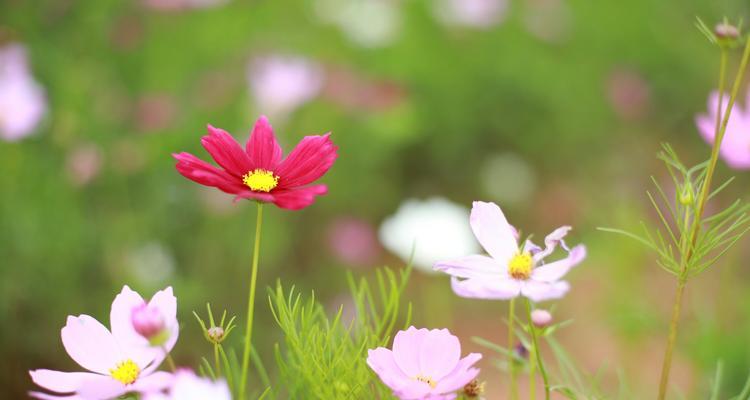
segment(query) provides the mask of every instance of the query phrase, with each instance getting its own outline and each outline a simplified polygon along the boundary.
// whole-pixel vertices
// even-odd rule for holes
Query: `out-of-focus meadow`
[[[468,210],[473,199],[500,203],[511,222],[539,238],[564,223],[574,226],[571,241],[587,243],[590,258],[570,275],[571,293],[556,306],[555,318],[575,320],[560,333],[562,341],[588,372],[603,371],[603,386],[616,389],[621,375],[637,397],[654,396],[675,283],[635,241],[595,230],[598,225],[636,229],[642,218],[655,218],[645,195],[650,174],[663,181],[665,173],[655,154],[666,140],[692,165],[709,157],[709,148],[696,132],[694,115],[705,110],[707,96],[717,83],[718,53],[693,26],[697,15],[712,24],[724,17],[750,17],[750,7],[741,0],[595,1],[569,0],[321,0],[290,1],[152,0],[139,1],[5,0],[0,3],[0,46],[23,45],[31,73],[44,92],[44,113],[29,136],[0,143],[0,398],[22,398],[31,385],[28,368],[76,369],[62,347],[59,333],[67,315],[90,314],[106,322],[111,300],[125,283],[147,295],[171,284],[178,299],[182,332],[174,354],[178,363],[195,365],[210,350],[190,312],[209,303],[244,318],[255,209],[252,204],[187,181],[175,171],[172,152],[189,151],[207,159],[199,143],[208,123],[226,129],[243,142],[258,115],[268,115],[284,148],[289,149],[305,134],[332,131],[341,156],[324,180],[330,193],[302,212],[267,209],[262,246],[260,288],[279,280],[325,300],[332,308],[348,303],[345,271],[368,276],[376,265],[404,266],[392,238],[409,237],[391,224],[379,233],[381,224],[410,199],[444,198]],[[750,247],[747,239],[714,269],[689,283],[673,376],[688,398],[704,398],[717,359],[724,359],[727,385],[738,392],[750,367],[750,275],[746,270]],[[503,398],[505,376],[492,367],[492,355],[471,342],[473,335],[504,343],[506,303],[456,298],[447,277],[415,270],[408,292],[417,326],[451,328],[468,348],[485,352],[481,378],[488,381],[488,398]],[[265,358],[272,360],[271,344],[281,339],[261,290],[255,339]],[[725,203],[747,194],[750,173],[730,170],[720,161],[718,178],[738,177],[717,201]],[[456,244],[461,235],[438,231],[416,251]],[[402,229],[449,213],[439,200],[433,209],[400,224]],[[0,103],[0,121],[15,110],[8,100]],[[242,335],[236,332],[230,341],[238,346]]]

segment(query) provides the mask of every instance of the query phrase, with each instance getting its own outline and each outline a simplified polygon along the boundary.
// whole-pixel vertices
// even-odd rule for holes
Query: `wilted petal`
[[[248,156],[233,137],[224,130],[208,125],[208,129],[209,135],[204,136],[200,141],[206,150],[217,163],[228,172],[236,177],[240,178],[245,174],[254,168]]]
[[[451,277],[451,285],[454,293],[462,297],[471,298],[490,299],[507,300],[518,296],[520,292],[521,286],[518,281],[511,279],[504,279],[500,278],[494,279],[471,279],[461,280],[455,277]]]
[[[313,182],[322,176],[330,169],[337,157],[337,148],[330,139],[330,133],[320,136],[306,136],[281,163],[276,170],[279,180],[279,189],[288,189],[306,185]]]
[[[582,262],[586,255],[586,249],[584,245],[578,245],[571,250],[567,257],[561,260],[555,261],[533,269],[531,277],[533,280],[545,282],[553,282],[558,280],[564,276],[571,268]]]
[[[505,263],[518,251],[518,247],[513,228],[508,223],[500,207],[493,203],[474,201],[470,218],[470,223],[473,231],[477,239],[488,253],[500,263]]]
[[[539,252],[536,252],[533,257],[535,262],[539,262],[540,261],[552,253],[556,249],[557,245],[562,243],[564,249],[565,245],[562,240],[572,228],[569,226],[564,226],[554,230],[554,231],[545,237],[545,249]]]
[[[273,171],[281,159],[282,155],[282,150],[274,134],[273,129],[268,120],[265,116],[261,116],[255,124],[245,149],[251,160],[253,169],[258,168]]]

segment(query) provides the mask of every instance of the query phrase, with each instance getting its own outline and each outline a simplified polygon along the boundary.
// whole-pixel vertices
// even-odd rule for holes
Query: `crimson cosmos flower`
[[[330,133],[304,137],[296,147],[282,161],[282,150],[275,137],[271,126],[265,116],[261,116],[256,123],[243,151],[240,146],[227,131],[208,125],[208,134],[201,139],[202,145],[221,168],[216,167],[186,152],[172,154],[178,160],[176,168],[183,176],[200,184],[217,188],[227,193],[236,195],[236,199],[250,199],[262,202],[270,202],[281,208],[295,210],[304,208],[313,203],[315,196],[327,193],[327,185],[308,185],[324,175],[330,168],[337,157],[337,148],[330,139]]]

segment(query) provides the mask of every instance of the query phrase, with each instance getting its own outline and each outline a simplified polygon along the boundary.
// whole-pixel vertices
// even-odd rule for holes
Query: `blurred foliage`
[[[325,180],[331,193],[303,212],[270,212],[263,240],[260,285],[267,286],[280,278],[306,292],[314,287],[319,300],[334,299],[346,286],[342,263],[327,249],[326,228],[338,216],[355,216],[375,225],[407,198],[440,195],[465,204],[475,199],[493,200],[480,182],[485,162],[497,153],[515,153],[528,163],[540,179],[532,196],[509,209],[519,223],[537,233],[564,223],[572,225],[591,250],[590,260],[571,277],[576,288],[559,308],[563,318],[576,317],[576,333],[598,332],[596,346],[608,346],[607,354],[633,354],[622,359],[625,368],[637,372],[650,353],[659,353],[666,321],[665,277],[635,245],[592,230],[603,224],[631,229],[650,206],[642,195],[659,163],[654,156],[660,142],[668,140],[691,165],[709,154],[693,127],[693,114],[703,110],[707,94],[715,84],[718,56],[692,24],[697,14],[706,21],[749,16],[750,6],[744,0],[632,0],[628,2],[561,0],[568,18],[568,30],[550,42],[531,33],[525,21],[538,0],[512,0],[504,21],[487,30],[442,27],[433,16],[431,0],[393,0],[401,12],[401,31],[392,44],[377,49],[358,46],[316,16],[314,0],[265,1],[235,0],[219,7],[171,12],[150,10],[137,0],[5,0],[0,3],[1,37],[27,45],[34,74],[46,89],[51,110],[36,135],[18,143],[0,142],[0,350],[0,397],[18,398],[30,388],[27,369],[40,367],[73,370],[77,368],[65,355],[57,335],[67,314],[106,315],[112,297],[125,282],[145,294],[173,284],[185,328],[175,352],[179,364],[199,365],[201,333],[192,323],[190,313],[209,301],[241,316],[251,251],[253,208],[188,182],[176,173],[169,153],[186,150],[207,158],[198,141],[208,123],[227,129],[243,141],[260,110],[249,98],[245,78],[247,61],[255,55],[273,52],[300,54],[323,63],[327,70],[347,69],[367,83],[397,88],[397,97],[381,107],[349,106],[324,95],[302,107],[285,120],[271,120],[286,151],[305,134],[332,131],[341,156]],[[750,352],[743,341],[749,332],[750,298],[743,290],[750,276],[741,268],[707,274],[687,290],[692,317],[683,330],[677,350],[695,378],[712,376],[718,357],[725,360],[724,381],[738,392],[743,388]],[[446,323],[463,331],[463,337],[496,335],[502,306],[454,299],[444,277],[418,277],[407,291],[417,297],[415,324]],[[621,71],[646,85],[645,102],[638,113],[623,115],[612,100]],[[102,159],[97,176],[82,185],[71,178],[70,157],[80,146],[94,146]],[[280,338],[269,309],[258,305],[258,349],[266,349]],[[750,177],[744,172],[724,194],[731,199],[746,195]],[[742,244],[726,258],[739,267],[750,253]],[[577,346],[570,351],[585,359],[600,361],[598,350]],[[729,175],[722,163],[718,174]]]

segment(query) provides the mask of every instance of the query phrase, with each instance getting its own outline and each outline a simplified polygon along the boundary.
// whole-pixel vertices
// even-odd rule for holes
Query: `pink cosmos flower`
[[[736,104],[732,110],[723,140],[719,151],[721,156],[730,167],[736,169],[750,169],[750,90],[744,108]],[[708,114],[701,114],[696,117],[696,123],[702,137],[712,146],[715,141],[715,127],[717,115],[719,99],[718,91],[712,93],[709,98],[708,105]],[[723,96],[722,115],[726,111],[726,107],[729,101],[729,95]]]
[[[180,370],[174,376],[174,378],[166,394],[159,392],[148,394],[142,400],[231,400],[231,396],[229,388],[225,380],[214,381],[196,376],[195,373],[189,370]]]
[[[253,59],[249,64],[247,72],[248,85],[257,106],[261,112],[267,113],[272,116],[282,117],[290,113],[300,106],[316,97],[322,89],[324,78],[322,68],[316,63],[302,57],[276,55]]]
[[[461,359],[461,346],[459,340],[446,329],[417,329],[413,326],[405,331],[399,331],[395,336],[392,350],[381,347],[368,351],[367,363],[387,386],[392,389],[395,396],[402,400],[450,400],[456,397],[455,393],[473,380],[479,373],[479,369],[472,367],[483,356],[478,353],[472,353]]]
[[[9,141],[19,140],[33,133],[47,110],[47,104],[44,90],[35,80],[28,65],[25,48],[20,45],[13,44],[0,48],[0,138]]]
[[[69,316],[66,324],[61,333],[63,344],[70,357],[89,372],[65,372],[42,369],[30,371],[31,378],[37,385],[56,394],[30,392],[31,397],[40,399],[103,400],[115,398],[130,392],[147,393],[162,390],[172,382],[171,374],[155,370],[172,348],[177,338],[176,319],[176,299],[173,295],[171,287],[156,293],[148,304],[162,311],[167,326],[174,326],[169,338],[161,348],[150,347],[145,339],[137,334],[131,323],[133,308],[145,303],[140,296],[125,286],[113,302],[110,315],[111,331],[95,319],[87,315]]]
[[[569,283],[560,280],[570,269],[581,262],[586,257],[586,248],[581,244],[569,250],[562,239],[572,227],[566,226],[560,227],[546,237],[544,250],[527,239],[522,249],[518,244],[518,233],[507,221],[499,206],[495,203],[473,202],[470,223],[474,234],[489,256],[481,255],[472,255],[457,259],[437,262],[433,268],[452,275],[451,283],[454,292],[460,296],[470,298],[497,299],[509,299],[522,295],[536,302],[562,297],[569,289]],[[567,258],[544,264],[543,259],[551,254],[559,244],[568,254]]]
[[[323,135],[307,136],[282,160],[282,150],[274,135],[273,130],[266,117],[262,115],[256,123],[244,149],[225,131],[208,125],[209,135],[203,137],[201,143],[221,168],[216,167],[199,159],[193,155],[185,152],[173,155],[178,161],[176,168],[183,176],[200,184],[217,188],[227,193],[236,195],[236,199],[246,199],[272,203],[283,209],[302,209],[312,204],[316,196],[327,193],[326,185],[308,185],[324,175],[330,168],[337,157],[337,148],[329,138],[330,133]]]

